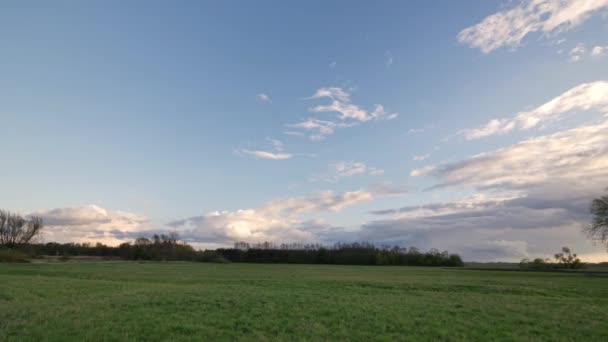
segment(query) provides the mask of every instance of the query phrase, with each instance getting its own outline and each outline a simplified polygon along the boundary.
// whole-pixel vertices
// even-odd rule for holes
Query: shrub
[[[27,255],[22,252],[18,250],[13,249],[1,248],[0,251],[0,262],[13,263],[28,263]]]

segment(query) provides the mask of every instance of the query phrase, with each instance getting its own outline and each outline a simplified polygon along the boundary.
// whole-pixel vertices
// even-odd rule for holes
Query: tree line
[[[91,256],[132,260],[172,261],[220,262],[265,263],[323,264],[364,265],[395,265],[456,267],[463,266],[463,262],[459,255],[433,249],[427,252],[421,252],[417,248],[379,247],[369,243],[354,243],[348,244],[340,243],[330,247],[318,245],[303,245],[297,249],[295,244],[285,245],[276,245],[269,243],[255,244],[248,248],[243,248],[243,243],[237,243],[238,248],[222,248],[214,250],[195,250],[192,246],[180,241],[176,233],[154,235],[150,238],[141,237],[130,243],[124,243],[116,247],[109,246],[99,243],[94,244],[84,243],[61,243],[29,244],[21,247],[22,251],[33,256],[54,256],[68,258],[72,256]]]

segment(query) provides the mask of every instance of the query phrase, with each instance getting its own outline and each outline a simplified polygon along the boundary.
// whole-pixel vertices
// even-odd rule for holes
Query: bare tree
[[[591,225],[587,226],[584,230],[590,238],[607,246],[608,248],[608,195],[605,195],[593,200],[591,206],[590,211],[593,216]]]
[[[0,246],[5,246],[10,248],[14,247],[18,247],[28,243],[36,236],[38,235],[43,227],[43,221],[41,217],[33,216],[28,219],[24,218],[19,215],[4,210],[0,210]]]
[[[570,248],[566,247],[562,247],[562,252],[554,254],[554,257],[558,264],[565,268],[570,269],[575,269],[583,267],[582,263],[576,254],[571,253]]]

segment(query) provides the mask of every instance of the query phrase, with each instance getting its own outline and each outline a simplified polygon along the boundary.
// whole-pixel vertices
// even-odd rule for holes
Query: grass
[[[608,277],[575,273],[502,272],[399,267],[174,263],[104,262],[68,262],[31,264],[0,264],[0,340],[13,341],[76,341],[246,340],[253,341],[276,340],[432,340],[458,341],[515,340],[608,341]]]

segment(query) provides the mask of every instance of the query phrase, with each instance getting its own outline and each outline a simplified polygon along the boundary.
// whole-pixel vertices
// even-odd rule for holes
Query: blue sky
[[[75,2],[8,1],[0,5],[0,98],[3,127],[0,207],[24,213],[35,213],[47,218],[47,240],[120,242],[148,232],[176,229],[190,242],[203,248],[230,244],[234,241],[297,240],[330,243],[340,240],[362,240],[447,249],[477,260],[516,260],[523,257],[548,255],[567,244],[593,260],[606,258],[606,252],[580,235],[587,203],[608,185],[603,169],[608,165],[607,140],[602,140],[608,93],[608,0],[592,0],[587,2],[535,0],[531,1],[425,1],[327,2],[231,1],[213,2],[121,1]],[[476,169],[481,152],[492,163]],[[564,140],[570,144],[550,151]],[[537,149],[541,156],[526,154]]]

